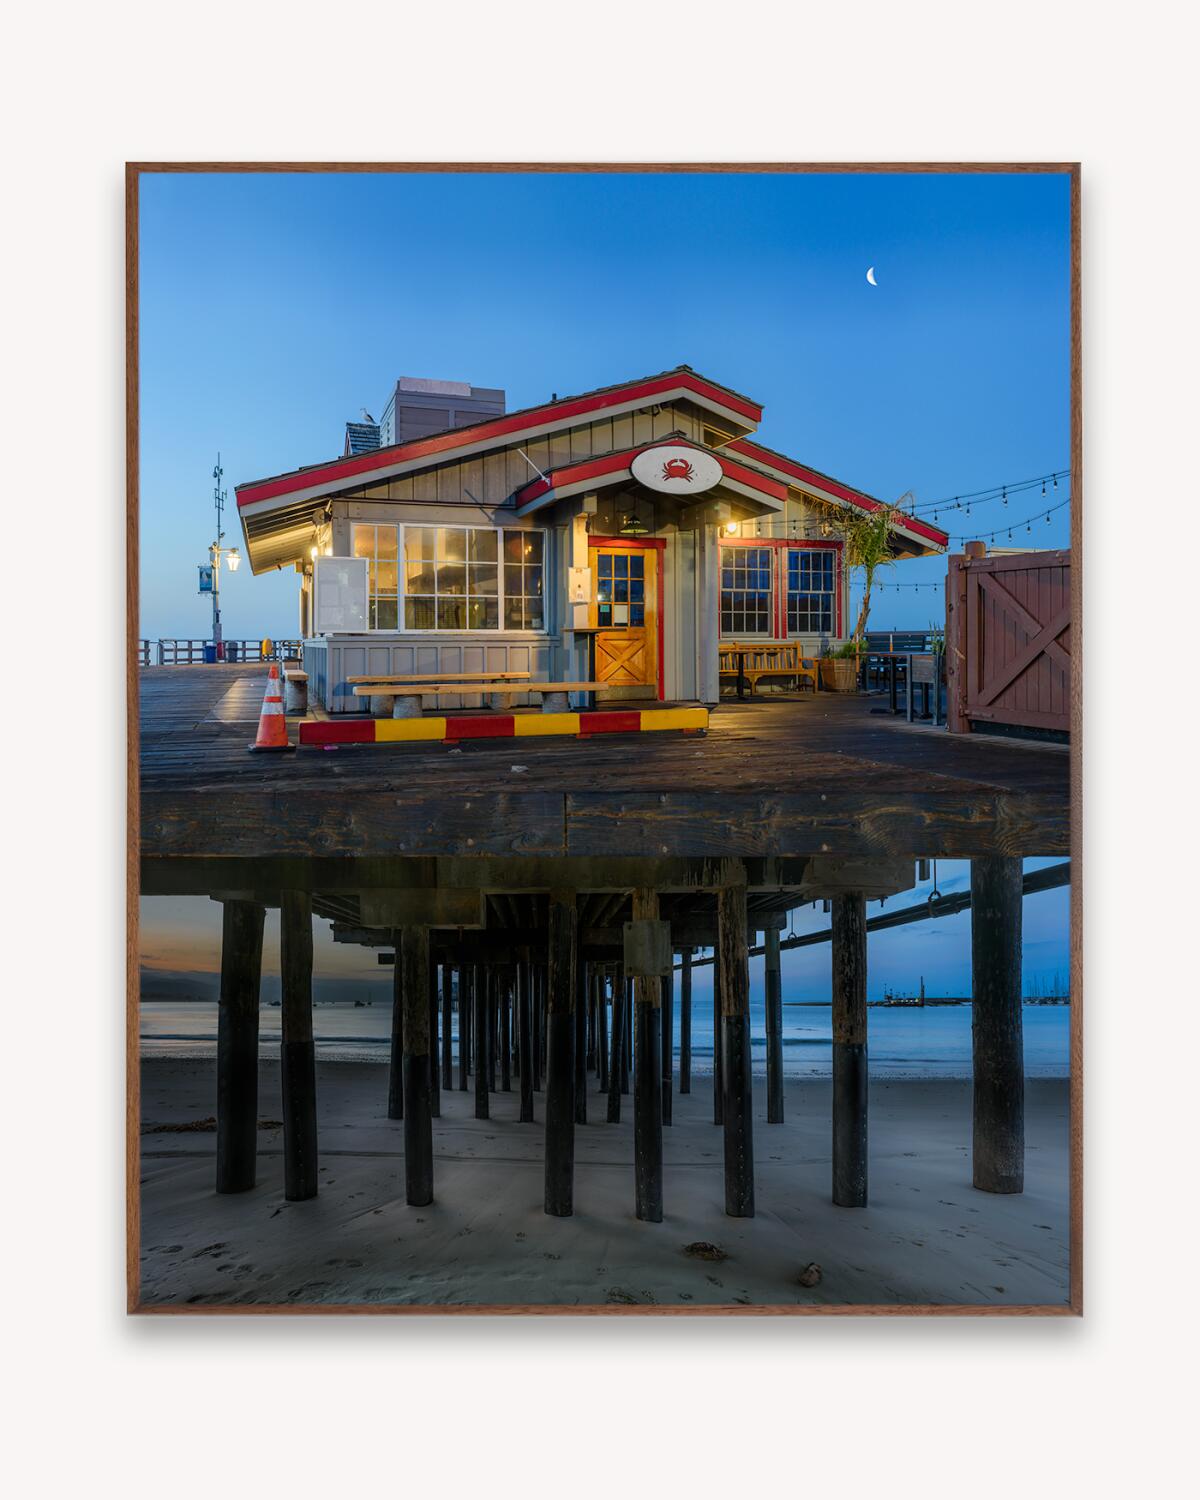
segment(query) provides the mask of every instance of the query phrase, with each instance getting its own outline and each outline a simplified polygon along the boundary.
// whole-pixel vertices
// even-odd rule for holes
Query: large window
[[[497,531],[479,528],[405,526],[404,533],[405,589],[404,624],[407,630],[492,630],[500,627]]]
[[[737,546],[721,547],[721,634],[733,637],[743,635],[770,635],[772,631],[772,549]]]
[[[397,528],[393,525],[364,525],[356,524],[353,529],[353,556],[369,560],[368,594],[369,598],[368,629],[396,630],[398,618],[398,587]]]
[[[353,555],[369,559],[369,628],[380,630],[457,630],[544,629],[543,598],[544,534],[540,531],[494,528],[356,524],[353,529]],[[398,553],[398,536],[402,537],[402,558]]]
[[[832,634],[835,627],[835,556],[829,549],[793,549],[787,553],[787,634]]]

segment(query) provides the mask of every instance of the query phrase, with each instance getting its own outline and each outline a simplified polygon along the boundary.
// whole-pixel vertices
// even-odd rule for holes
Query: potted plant
[[[837,647],[827,647],[820,660],[821,685],[824,689],[839,692],[853,692],[857,690],[858,672],[858,641],[850,640]]]

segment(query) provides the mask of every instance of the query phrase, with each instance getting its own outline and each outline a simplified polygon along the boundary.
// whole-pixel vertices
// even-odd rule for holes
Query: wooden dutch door
[[[1068,732],[1070,721],[1071,659],[1071,594],[1069,550],[1008,557],[951,560],[948,594],[952,728],[969,729],[971,721]],[[956,708],[960,724],[952,722]]]
[[[588,551],[593,583],[590,619],[596,630],[595,662],[596,680],[628,697],[652,696],[656,690],[658,671],[657,649],[658,635],[657,556],[653,549],[625,546],[615,542],[592,545]]]

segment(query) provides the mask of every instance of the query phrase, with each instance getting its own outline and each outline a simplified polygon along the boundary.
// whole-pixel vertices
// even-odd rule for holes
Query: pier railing
[[[140,666],[202,664],[213,659],[213,642],[204,639],[162,638],[156,641],[139,639],[138,658]],[[230,663],[254,663],[284,660],[300,656],[300,642],[296,640],[271,640],[265,652],[263,640],[238,640],[224,640],[217,649],[216,660]]]

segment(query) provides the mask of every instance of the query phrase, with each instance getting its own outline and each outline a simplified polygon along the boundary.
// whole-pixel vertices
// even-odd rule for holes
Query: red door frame
[[[839,541],[819,541],[790,538],[747,538],[722,535],[719,539],[719,547],[766,548],[772,551],[773,607],[774,640],[788,640],[787,623],[786,555],[788,550],[832,550],[835,555],[835,639],[841,639],[843,632],[843,543]],[[718,603],[718,638],[722,634],[720,626],[720,608]]]
[[[657,557],[656,577],[657,651],[657,699],[662,702],[665,698],[664,684],[665,680],[665,642],[664,559],[666,538],[639,538],[600,536],[588,534],[588,548],[595,546],[612,546],[655,550]]]

